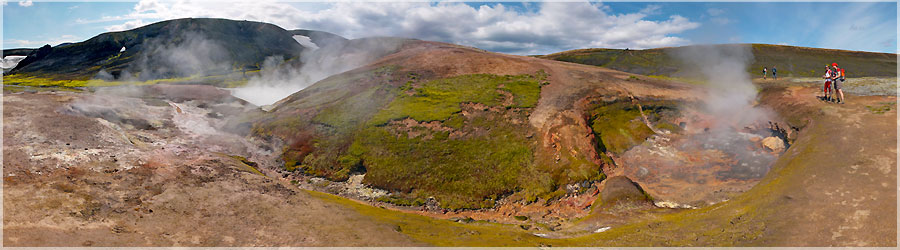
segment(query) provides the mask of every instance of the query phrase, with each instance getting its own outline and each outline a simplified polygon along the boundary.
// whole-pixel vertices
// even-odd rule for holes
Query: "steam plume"
[[[251,78],[246,86],[232,90],[232,95],[259,106],[268,105],[273,103],[307,87],[318,81],[333,75],[366,65],[381,57],[397,50],[402,43],[403,39],[385,38],[368,38],[345,41],[335,40],[331,41],[325,40],[315,44],[307,37],[295,36],[295,40],[308,49],[300,57],[300,66],[296,68],[294,62],[286,62],[277,57],[267,59],[263,66],[260,76]]]
[[[769,118],[770,111],[753,106],[757,93],[756,87],[752,84],[747,68],[753,57],[751,48],[747,45],[702,45],[678,48],[670,52],[676,58],[684,61],[688,71],[698,73],[707,83],[708,94],[704,101],[704,107],[716,118],[719,125],[728,124],[739,128],[755,122]]]

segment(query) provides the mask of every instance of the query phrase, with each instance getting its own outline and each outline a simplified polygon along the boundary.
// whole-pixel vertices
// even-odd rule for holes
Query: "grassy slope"
[[[536,194],[550,191],[548,176],[537,171],[532,161],[531,141],[526,137],[532,128],[522,123],[518,124],[510,123],[508,119],[526,120],[530,109],[536,105],[542,79],[530,75],[502,76],[480,74],[455,77],[424,82],[421,87],[415,88],[412,95],[402,94],[374,116],[369,124],[377,126],[364,129],[349,153],[361,158],[368,170],[365,182],[379,187],[413,193],[408,197],[420,200],[432,195],[442,202],[440,206],[453,209],[493,207],[495,201],[500,195],[516,191],[526,190]],[[421,127],[416,129],[422,134],[412,137],[407,133],[392,134],[391,126],[383,126],[387,121],[408,118],[422,122],[437,121],[457,131],[473,135],[460,138],[450,138],[450,131],[435,131]],[[461,106],[465,103],[478,103],[507,110],[505,114],[491,112],[481,115],[460,116]],[[513,101],[506,106],[501,103],[503,96],[498,90],[507,91],[513,95]]]
[[[824,65],[836,62],[844,68],[849,77],[879,76],[896,77],[897,59],[895,54],[863,52],[761,44],[752,44],[753,60],[747,69],[753,77],[761,77],[761,68],[776,66],[778,70],[779,76],[792,76],[815,77],[824,74]],[[550,59],[605,67],[637,74],[665,76],[681,76],[679,69],[682,63],[668,54],[669,50],[678,50],[682,47],[641,50],[601,49],[584,49],[561,52],[538,57]]]
[[[254,134],[262,137],[275,136],[287,142],[282,158],[287,169],[335,180],[344,180],[353,172],[366,171],[365,183],[395,192],[393,196],[383,199],[399,204],[421,204],[426,197],[435,196],[444,208],[475,208],[492,207],[497,198],[517,191],[526,199],[535,200],[538,195],[548,193],[558,184],[533,163],[534,133],[526,121],[532,109],[536,106],[544,76],[541,72],[530,75],[509,76],[478,74],[428,80],[397,67],[386,66],[373,69],[361,69],[327,79],[291,97],[278,107],[272,117],[261,116],[253,129]],[[445,130],[433,130],[420,125],[407,128],[391,122],[407,118],[420,122],[438,122]],[[476,104],[484,104],[487,110],[470,110],[470,115],[462,116],[462,106]],[[595,178],[599,173],[593,170],[578,180]],[[451,137],[451,133],[462,135]]]

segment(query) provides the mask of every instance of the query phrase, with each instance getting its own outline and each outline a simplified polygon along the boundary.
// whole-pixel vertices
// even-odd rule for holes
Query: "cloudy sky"
[[[351,38],[374,36],[397,36],[456,43],[499,52],[518,54],[543,54],[588,47],[640,49],[706,43],[760,43],[897,53],[897,2],[855,3],[789,3],[785,2],[717,3],[558,2],[500,3],[483,2],[475,3],[445,2],[352,3],[348,2],[319,3],[301,2],[279,2],[262,0],[221,2],[144,0],[137,2],[47,2],[27,0],[19,1],[3,1],[3,48],[36,47],[43,45],[82,41],[104,32],[125,30],[163,20],[188,17],[212,17],[270,22],[287,29],[301,28],[327,31]]]

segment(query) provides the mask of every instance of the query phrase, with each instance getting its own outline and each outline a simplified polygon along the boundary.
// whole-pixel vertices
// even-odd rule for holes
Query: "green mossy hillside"
[[[393,102],[375,116],[372,121],[375,124],[383,124],[391,120],[400,119],[408,117],[418,121],[442,121],[447,119],[453,114],[461,111],[460,104],[465,103],[479,103],[491,106],[498,106],[504,103],[504,92],[512,95],[513,102],[502,106],[509,108],[513,107],[524,108],[530,108],[536,105],[539,95],[542,79],[539,72],[539,76],[524,75],[510,76],[503,76],[484,74],[467,75],[430,81],[418,88],[413,89],[414,93],[410,95],[402,94]]]
[[[442,207],[450,209],[484,208],[493,207],[497,200],[514,192],[532,201],[540,195],[552,192],[559,185],[549,174],[538,170],[534,162],[534,148],[536,144],[533,128],[527,123],[529,115],[537,104],[546,75],[542,70],[532,75],[504,75],[474,74],[427,80],[419,74],[402,70],[398,67],[386,66],[345,73],[322,81],[288,98],[269,115],[251,118],[256,121],[251,131],[254,135],[264,138],[279,137],[285,142],[282,158],[286,169],[338,181],[346,180],[352,173],[367,173],[363,183],[391,191],[392,195],[380,200],[400,205],[420,205],[430,197],[434,197]]]
[[[484,117],[465,119],[463,128],[455,131],[467,135],[454,138],[449,131],[435,131],[425,128],[414,130],[420,134],[412,136],[413,132],[399,133],[388,127],[371,127],[363,131],[349,153],[363,161],[367,171],[364,181],[368,184],[393,191],[407,200],[420,200],[432,196],[439,201],[441,207],[451,209],[493,207],[495,201],[505,194],[520,191],[539,194],[551,191],[552,183],[548,174],[538,171],[533,162],[533,142],[526,137],[531,128],[526,123],[516,124],[505,121],[503,114],[487,112]],[[528,118],[524,112],[519,114],[520,118]]]
[[[536,105],[544,78],[543,72],[538,72],[536,76],[528,75],[503,76],[483,74],[465,75],[402,86],[400,95],[373,117],[366,129],[362,130],[349,151],[349,159],[358,159],[365,166],[367,174],[364,181],[368,184],[396,192],[387,201],[399,204],[417,204],[429,197],[435,197],[443,208],[453,209],[493,207],[496,200],[507,194],[522,191],[533,196],[551,191],[553,183],[548,174],[538,171],[533,162],[533,141],[527,137],[533,130],[526,122],[532,108]],[[388,121],[410,118],[418,122],[439,121],[442,129],[429,128],[423,125],[409,128]],[[461,113],[465,108],[467,116]]]

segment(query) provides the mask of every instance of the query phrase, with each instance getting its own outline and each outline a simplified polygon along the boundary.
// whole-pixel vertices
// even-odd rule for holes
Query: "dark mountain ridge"
[[[257,70],[266,57],[281,56],[286,59],[298,57],[305,49],[292,38],[293,33],[272,24],[258,22],[203,18],[187,18],[163,21],[127,31],[104,33],[82,42],[51,47],[48,45],[39,50],[18,49],[12,50],[4,50],[4,54],[23,54],[27,52],[30,58],[25,59],[10,72],[59,79],[90,79],[103,72],[117,78],[126,72],[140,79],[152,79],[189,76],[195,74],[204,74],[241,70]]]

